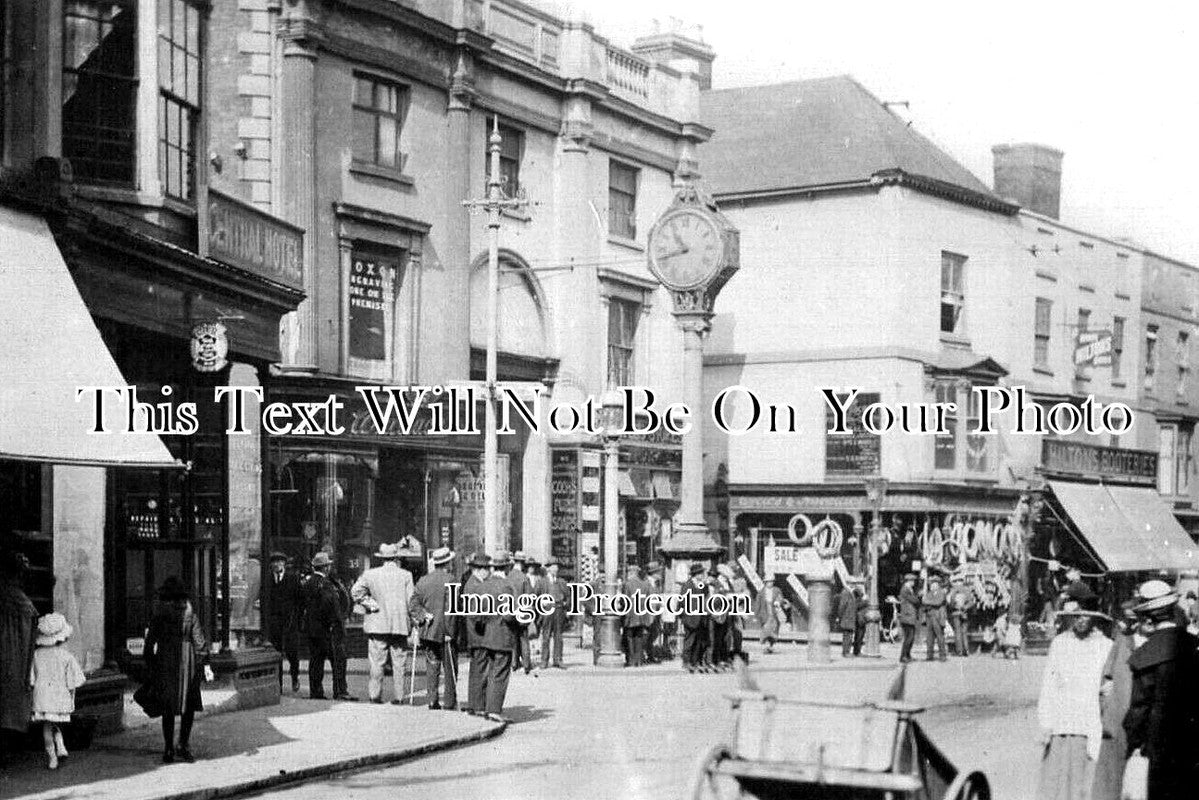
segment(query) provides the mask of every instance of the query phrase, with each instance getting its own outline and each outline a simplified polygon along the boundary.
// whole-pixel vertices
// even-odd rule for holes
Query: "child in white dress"
[[[69,722],[74,709],[74,691],[85,683],[84,673],[76,658],[63,645],[73,633],[63,614],[51,613],[40,618],[30,681],[33,691],[32,722],[42,722],[44,743],[50,769],[58,769],[58,758],[68,756],[59,723]]]

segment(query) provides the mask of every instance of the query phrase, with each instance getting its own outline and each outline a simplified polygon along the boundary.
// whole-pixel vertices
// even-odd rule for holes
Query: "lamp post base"
[[[600,619],[599,652],[596,658],[596,666],[606,668],[622,668],[625,663],[625,658],[620,645],[619,618],[615,616],[605,616]]]

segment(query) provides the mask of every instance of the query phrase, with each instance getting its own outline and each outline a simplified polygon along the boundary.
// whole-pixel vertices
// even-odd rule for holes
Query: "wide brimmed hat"
[[[513,563],[512,554],[507,551],[501,551],[491,558],[491,566],[494,568],[510,567]]]
[[[1157,580],[1151,580],[1142,584],[1137,591],[1137,603],[1132,610],[1139,614],[1158,610],[1166,608],[1177,603],[1179,597],[1177,592],[1165,581]]]
[[[646,570],[648,574],[653,574],[663,571],[663,566],[659,562],[655,561],[650,561],[646,566]]]
[[[1098,611],[1087,608],[1077,600],[1067,600],[1056,614],[1060,617],[1069,617],[1086,616],[1104,620],[1111,621],[1109,616]]]
[[[315,568],[331,566],[332,561],[328,553],[322,552],[318,552],[313,558],[311,564]]]
[[[38,635],[36,639],[36,646],[52,646],[65,641],[72,635],[73,629],[61,613],[54,612],[43,616],[39,620],[37,626]]]
[[[430,555],[430,559],[435,566],[446,564],[454,559],[455,554],[449,547],[441,547],[432,551]]]
[[[543,565],[544,567],[557,566],[562,566],[561,560],[552,556],[547,558]]]
[[[158,590],[158,594],[161,599],[166,600],[185,599],[189,597],[189,593],[187,588],[181,579],[177,576],[169,576],[161,585]]]
[[[492,560],[484,554],[478,553],[474,553],[471,558],[469,564],[470,568],[483,568],[492,566]]]
[[[517,551],[512,557],[514,562],[521,563],[528,563],[529,559],[528,555],[521,551]]]
[[[270,553],[268,561],[272,563],[278,561],[288,562],[289,556],[287,554],[277,551]]]
[[[398,559],[400,555],[398,546],[396,544],[384,543],[379,545],[378,550],[373,557],[385,560],[391,560]]]
[[[692,563],[690,567],[690,574],[693,575],[701,574],[706,572],[707,568],[704,564],[700,563]]]
[[[934,582],[943,583],[944,579],[942,575],[938,573],[933,573],[928,576],[928,582]]]
[[[914,581],[918,580],[918,575],[915,573],[908,572],[903,577],[904,582],[909,580]]]
[[[538,567],[542,566],[541,562],[534,556],[528,556],[525,561],[526,567]]]

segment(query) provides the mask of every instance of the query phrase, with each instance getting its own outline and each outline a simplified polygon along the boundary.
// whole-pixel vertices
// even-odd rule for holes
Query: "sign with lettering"
[[[826,407],[825,464],[825,477],[858,477],[880,474],[881,458],[880,436],[870,433],[863,427],[862,416],[865,409],[872,404],[880,402],[880,393],[858,393],[847,409],[848,434],[827,434],[834,425],[834,411]]]
[[[819,556],[814,548],[778,545],[767,545],[764,550],[764,574],[768,576],[776,574],[788,574],[811,575],[815,577],[831,576],[833,569],[832,564]]]
[[[353,257],[349,279],[349,353],[350,357],[378,361],[386,360],[388,354],[387,341],[388,328],[386,319],[391,306],[391,293],[392,277],[395,273],[393,266],[376,258],[362,256],[356,253]]]
[[[295,289],[303,290],[303,230],[285,222],[257,208],[209,189],[209,226],[208,237],[210,257]]]
[[[573,449],[553,449],[551,457],[551,528],[550,555],[566,566],[574,565],[577,554],[577,539],[579,531],[579,480],[578,451]]]
[[[1041,468],[1044,472],[1091,478],[1106,478],[1132,484],[1155,486],[1157,480],[1158,456],[1155,452],[1096,446],[1063,440],[1045,439],[1042,446]]]
[[[1112,332],[1108,330],[1089,330],[1080,332],[1077,337],[1074,353],[1074,362],[1076,366],[1090,365],[1102,367],[1112,365]]]

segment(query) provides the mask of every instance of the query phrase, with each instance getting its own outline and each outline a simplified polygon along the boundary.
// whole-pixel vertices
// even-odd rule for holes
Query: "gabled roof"
[[[709,91],[701,93],[701,117],[704,125],[716,129],[712,139],[699,149],[700,167],[713,192],[718,195],[772,193],[801,189],[822,189],[898,180],[925,191],[1014,213],[1015,209],[998,198],[981,180],[888,109],[851,76],[840,76],[762,86]]]

